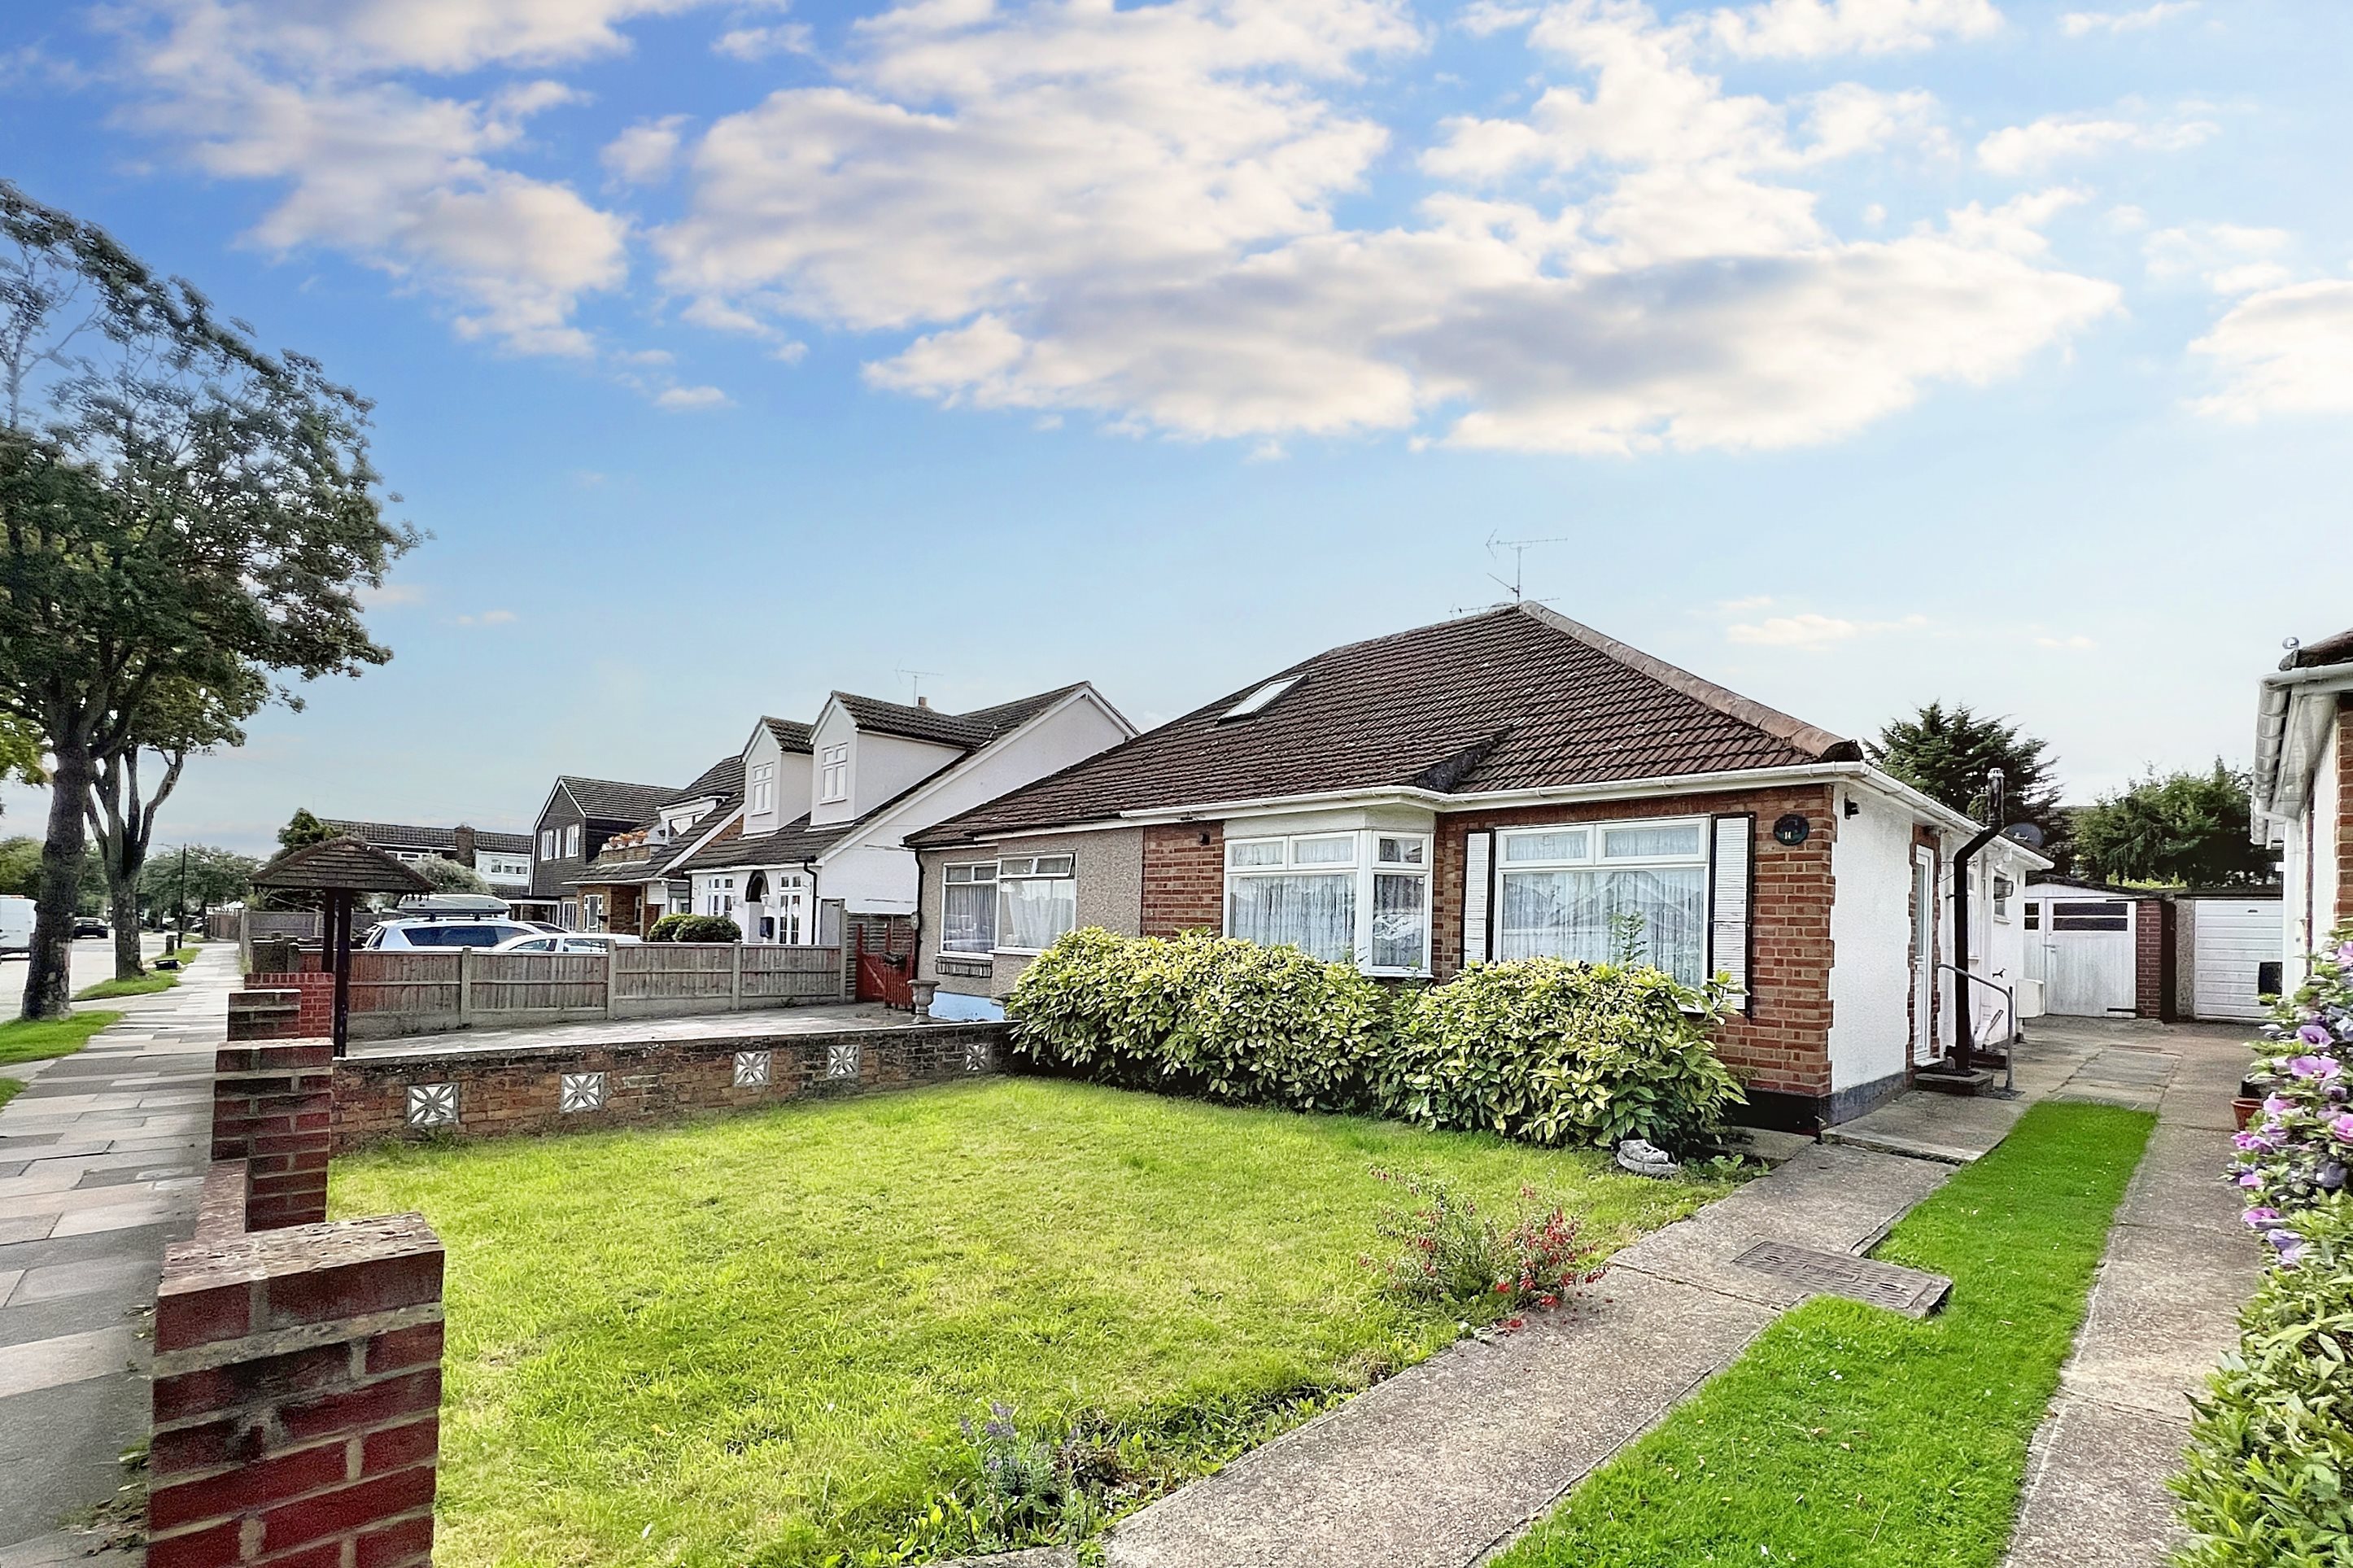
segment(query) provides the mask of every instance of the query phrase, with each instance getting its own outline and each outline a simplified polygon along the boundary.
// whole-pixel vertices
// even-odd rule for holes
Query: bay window
[[[1423,835],[1348,832],[1233,840],[1227,844],[1226,934],[1268,946],[1292,946],[1322,961],[1352,963],[1373,973],[1424,973],[1429,968],[1430,890],[1428,838]]]
[[[987,953],[996,946],[997,889],[997,866],[994,862],[971,864],[954,864],[944,867],[942,916],[942,948],[948,952]]]
[[[997,903],[996,942],[1005,949],[1037,953],[1076,927],[1076,885],[1073,855],[1060,854],[1001,859],[996,868]]]
[[[1502,832],[1496,835],[1500,910],[1495,957],[1504,960],[1551,956],[1586,962],[1608,962],[1620,957],[1620,945],[1632,945],[1638,960],[1666,970],[1686,984],[1700,985],[1706,978],[1709,912],[1706,821],[1702,819],[1673,819],[1625,823],[1599,823]]]

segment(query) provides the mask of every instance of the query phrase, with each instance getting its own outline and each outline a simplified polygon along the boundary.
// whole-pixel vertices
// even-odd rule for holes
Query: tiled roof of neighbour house
[[[2312,668],[2353,661],[2353,628],[2309,644],[2302,644],[2287,652],[2279,663],[2280,670]]]
[[[1464,793],[1860,759],[1857,744],[1746,699],[1536,605],[1514,605],[1330,650],[1266,677],[1152,731],[910,837],[914,844],[954,842],[989,833],[1103,820],[1133,811],[1239,800],[1392,786]],[[1229,715],[1271,683],[1293,683],[1246,717]]]
[[[962,715],[952,715],[924,706],[903,705],[842,692],[831,694],[862,730],[965,749],[976,749],[1033,717],[1084,683],[1075,683]]]
[[[787,754],[809,754],[812,748],[812,726],[805,723],[764,715],[761,721],[778,743],[781,749]]]
[[[417,872],[356,837],[343,835],[284,853],[255,873],[251,880],[255,886],[331,891],[426,893],[432,885]]]
[[[674,788],[561,775],[558,781],[587,817],[632,826],[644,825],[658,818],[662,803],[680,797]]]
[[[740,795],[743,788],[743,760],[740,753],[730,753],[714,763],[687,786],[659,803],[663,808],[705,799],[730,800]]]
[[[342,834],[357,837],[373,845],[391,845],[405,848],[454,850],[456,828],[330,819],[322,819],[323,825]],[[533,847],[530,833],[473,830],[476,849],[526,853]]]
[[[812,828],[805,815],[776,832],[755,836],[743,835],[740,820],[721,832],[712,841],[672,867],[673,873],[702,872],[741,866],[799,864],[812,860],[849,833],[858,823],[843,822]]]

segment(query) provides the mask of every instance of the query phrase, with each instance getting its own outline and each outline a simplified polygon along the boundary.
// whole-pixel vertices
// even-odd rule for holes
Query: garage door
[[[2200,1019],[2258,1021],[2269,1016],[2258,996],[2279,988],[2284,947],[2281,904],[2272,900],[2230,901],[2212,898],[2198,900],[2194,915],[2192,1007]]]
[[[2084,1016],[2131,1016],[2136,1009],[2136,971],[2133,927],[2135,901],[2123,899],[2053,898],[2029,902],[2026,907],[2029,971],[2045,981],[2045,1012],[2055,1014]]]

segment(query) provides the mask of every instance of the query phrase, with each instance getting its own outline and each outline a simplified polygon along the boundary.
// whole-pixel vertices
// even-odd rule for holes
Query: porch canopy
[[[354,895],[364,893],[427,894],[433,885],[417,871],[356,837],[345,834],[285,853],[256,873],[250,880],[255,887],[320,893],[325,901],[326,946],[334,979],[332,1025],[333,1054],[339,1057],[345,1054],[348,1025],[352,916]]]

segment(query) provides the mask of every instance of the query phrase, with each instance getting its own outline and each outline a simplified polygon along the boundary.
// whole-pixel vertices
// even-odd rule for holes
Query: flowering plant
[[[2353,1157],[2353,927],[2337,933],[2330,948],[2314,957],[2306,983],[2278,1004],[2274,1023],[2267,1024],[2252,1081],[2265,1088],[2261,1118],[2233,1137],[2239,1154],[2230,1172],[2251,1203],[2242,1217],[2274,1246],[2283,1266],[2295,1267],[2306,1248],[2292,1222],[2295,1214],[2346,1189]]]
[[[1533,1187],[1521,1187],[1517,1210],[1509,1226],[1480,1212],[1476,1202],[1437,1178],[1375,1169],[1375,1179],[1401,1188],[1410,1202],[1387,1212],[1376,1222],[1376,1234],[1401,1245],[1400,1254],[1385,1263],[1364,1257],[1365,1265],[1381,1269],[1389,1289],[1419,1302],[1447,1305],[1484,1317],[1531,1308],[1553,1308],[1603,1275],[1593,1244],[1580,1239],[1578,1220],[1567,1216],[1558,1202],[1546,1202]]]

